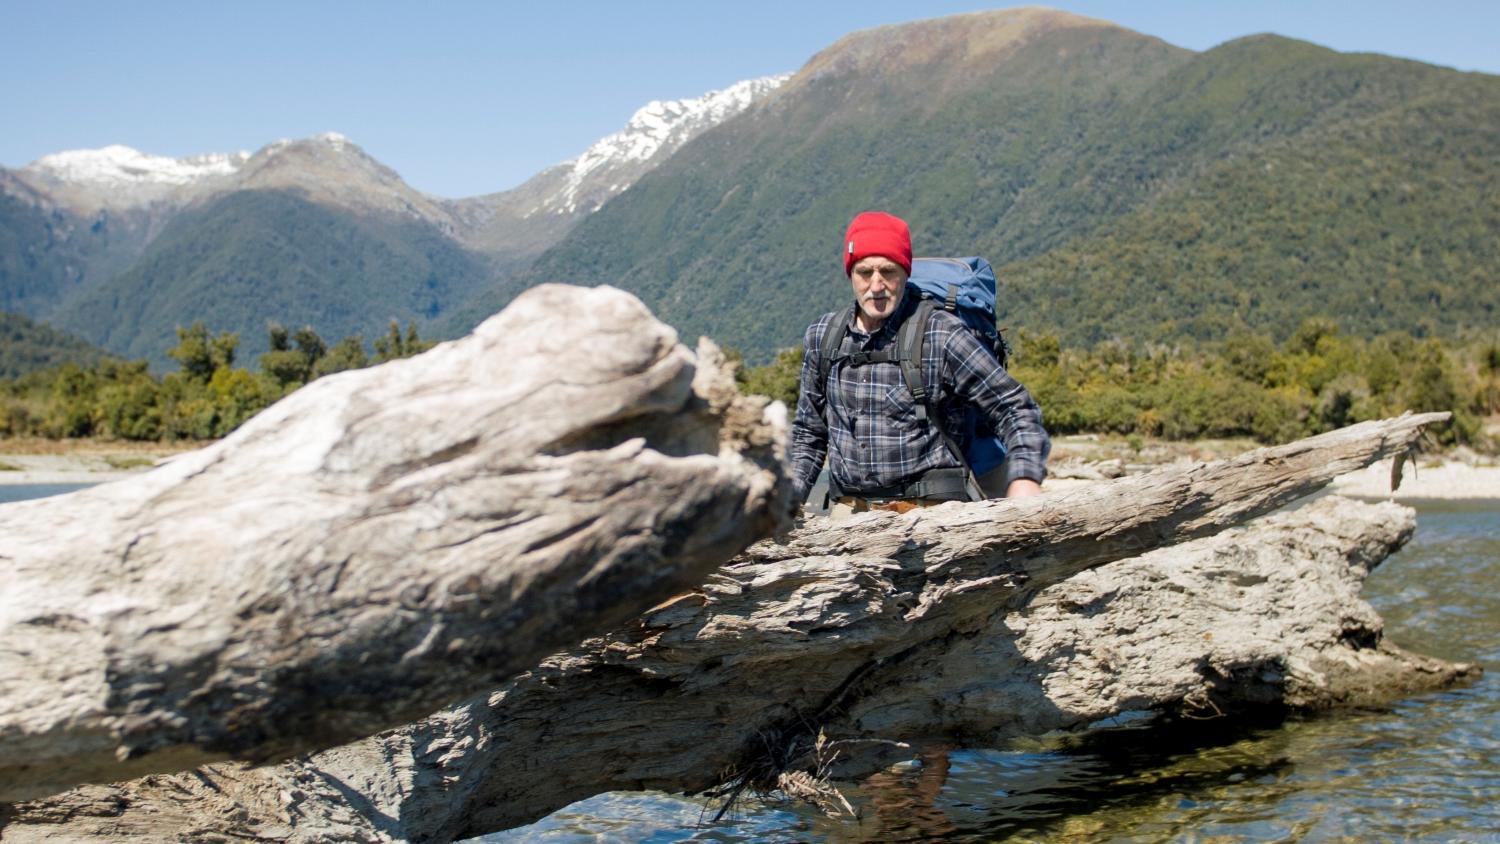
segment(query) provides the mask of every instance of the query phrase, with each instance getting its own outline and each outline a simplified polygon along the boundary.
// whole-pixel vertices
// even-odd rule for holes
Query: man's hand
[[[1040,483],[1026,478],[1017,478],[1008,485],[1006,493],[1006,498],[1014,498],[1027,497],[1042,494],[1042,489]]]

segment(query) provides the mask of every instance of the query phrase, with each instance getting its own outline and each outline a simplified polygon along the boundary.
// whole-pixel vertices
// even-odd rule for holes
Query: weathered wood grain
[[[737,394],[729,365],[710,343],[690,352],[632,296],[614,289],[549,286],[532,290],[467,337],[410,359],[320,379],[265,411],[225,440],[141,476],[64,496],[0,506],[0,801],[36,797],[83,782],[111,781],[229,758],[266,761],[344,743],[427,715],[532,666],[545,655],[616,626],[669,594],[695,584],[741,549],[788,522],[783,408]]]

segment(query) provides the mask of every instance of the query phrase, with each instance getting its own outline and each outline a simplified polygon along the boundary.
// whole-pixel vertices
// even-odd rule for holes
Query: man
[[[831,325],[838,313],[826,314],[807,328],[798,405],[792,431],[792,456],[796,501],[804,501],[827,456],[835,516],[874,508],[899,510],[965,498],[967,470],[954,444],[964,403],[980,408],[1007,445],[1004,486],[1008,498],[1040,494],[1050,442],[1042,426],[1040,410],[1025,388],[1013,379],[958,318],[943,310],[934,311],[927,328],[922,356],[924,381],[939,420],[927,421],[907,387],[897,363],[879,360],[881,351],[893,347],[901,324],[915,311],[920,295],[906,285],[913,261],[909,229],[904,220],[882,212],[866,212],[854,217],[844,239],[844,264],[857,304],[847,327]],[[826,331],[845,331],[825,383],[818,383],[820,349]],[[948,437],[934,423],[940,420]]]

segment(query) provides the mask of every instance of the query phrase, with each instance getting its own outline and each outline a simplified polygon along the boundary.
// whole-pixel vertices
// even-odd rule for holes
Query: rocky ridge
[[[790,78],[789,74],[742,81],[722,90],[713,91],[694,99],[650,102],[634,114],[625,128],[598,141],[577,158],[560,166],[565,168],[560,192],[551,203],[545,203],[527,211],[526,217],[539,213],[568,214],[597,210],[607,199],[623,190],[656,161],[665,157],[702,132],[746,110],[754,102],[774,90]]]
[[[696,98],[650,102],[634,113],[624,128],[597,141],[577,157],[549,167],[514,189],[454,202],[452,207],[468,242],[483,250],[516,249],[536,254],[559,240],[573,225],[594,212],[668,158],[681,147],[704,132],[740,114],[781,87],[792,75],[786,74],[742,81]]]
[[[148,153],[123,145],[63,151],[46,155],[21,168],[1,171],[0,189],[24,201],[59,207],[84,217],[154,207],[159,211],[179,208],[237,190],[291,190],[325,204],[356,211],[382,211],[421,218],[476,246],[505,241],[504,236],[488,230],[540,215],[571,220],[592,213],[698,134],[740,113],[790,78],[788,74],[742,81],[696,98],[651,102],[636,111],[624,128],[595,142],[583,154],[546,169],[515,189],[468,199],[448,200],[426,194],[405,183],[397,172],[373,158],[349,137],[330,131],[304,139],[279,139],[254,152],[210,153],[176,158]]]
[[[202,319],[240,335],[252,357],[267,320],[307,322],[326,334],[371,334],[390,321],[428,320],[468,301],[475,291],[527,264],[589,215],[702,132],[740,113],[778,87],[785,77],[748,80],[697,98],[653,102],[638,110],[624,128],[513,190],[455,201],[422,193],[347,137],[334,132],[273,142],[255,151],[171,158],[120,146],[54,153],[20,168],[0,170],[0,309],[51,323],[118,354],[147,356],[164,365],[173,323]]]

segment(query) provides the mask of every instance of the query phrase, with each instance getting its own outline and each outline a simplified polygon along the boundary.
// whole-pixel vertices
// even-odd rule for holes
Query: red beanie
[[[872,256],[885,257],[901,266],[910,275],[912,260],[912,250],[908,225],[901,219],[885,212],[867,211],[856,216],[850,224],[844,239],[844,266],[846,275],[850,274],[853,265],[864,258]]]

